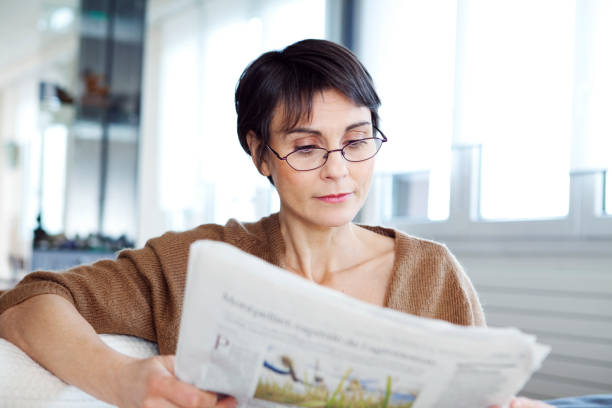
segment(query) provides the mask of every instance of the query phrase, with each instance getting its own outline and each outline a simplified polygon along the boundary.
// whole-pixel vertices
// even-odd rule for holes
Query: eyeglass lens
[[[285,158],[290,166],[297,170],[311,170],[323,166],[327,160],[330,151],[326,149],[315,147],[296,150]],[[353,141],[344,146],[341,151],[342,156],[347,160],[353,162],[363,161],[371,158],[376,155],[383,141],[377,138],[368,138],[366,139]]]

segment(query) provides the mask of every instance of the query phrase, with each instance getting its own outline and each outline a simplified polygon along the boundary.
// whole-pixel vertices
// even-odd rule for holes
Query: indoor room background
[[[278,198],[267,179],[259,175],[237,141],[233,96],[236,83],[245,66],[264,51],[278,49],[304,38],[327,38],[353,50],[370,71],[382,101],[380,127],[389,139],[378,155],[372,190],[356,222],[391,226],[411,234],[446,243],[464,267],[480,294],[489,326],[518,326],[552,347],[552,353],[524,389],[524,395],[541,398],[612,392],[612,175],[612,0],[459,0],[453,1],[353,0],[1,0],[0,5],[0,289],[7,289],[32,269],[58,269],[111,256],[122,248],[141,245],[166,231],[188,229],[208,222],[225,223],[230,217],[250,222],[279,209]]]

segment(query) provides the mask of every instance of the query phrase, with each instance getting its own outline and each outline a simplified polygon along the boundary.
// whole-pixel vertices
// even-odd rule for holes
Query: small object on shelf
[[[42,226],[42,217],[39,213],[37,217],[37,226],[34,233],[32,260],[31,270],[45,269],[50,270],[58,270],[89,263],[102,259],[113,259],[116,253],[122,249],[134,247],[134,242],[130,240],[124,235],[115,238],[96,233],[92,233],[82,239],[78,234],[73,238],[69,238],[63,233],[52,235],[47,233]]]

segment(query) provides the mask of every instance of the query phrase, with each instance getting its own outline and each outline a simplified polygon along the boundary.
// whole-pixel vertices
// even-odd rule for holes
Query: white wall
[[[523,390],[522,395],[545,399],[599,393],[612,393],[612,248],[596,243],[582,253],[565,250],[561,245],[533,241],[516,245],[509,242],[495,250],[485,250],[475,245],[470,250],[465,243],[446,242],[464,267],[480,295],[489,326],[514,326],[537,336],[539,341],[552,346],[552,351],[539,371],[535,373]]]
[[[10,269],[7,261],[9,254],[27,260],[31,247],[32,232],[35,224],[36,188],[32,181],[38,180],[37,164],[39,159],[40,122],[38,100],[38,81],[49,80],[64,84],[64,69],[73,59],[78,45],[74,26],[61,32],[41,31],[40,23],[47,17],[49,3],[42,0],[34,0],[25,5],[19,0],[3,0],[0,4],[0,274],[0,280],[10,277]],[[6,148],[7,143],[15,144],[18,150],[16,167],[8,166]],[[53,4],[77,9],[78,0],[62,0]]]
[[[25,260],[29,254],[28,248],[35,221],[33,213],[32,186],[31,181],[34,176],[38,178],[36,167],[31,167],[32,155],[36,155],[35,164],[38,164],[38,153],[34,152],[39,138],[38,128],[37,81],[31,77],[26,77],[19,81],[15,81],[9,84],[0,85],[0,156],[0,224],[0,279],[6,279],[10,277],[11,271],[8,261],[9,256],[20,257]],[[16,162],[12,165],[9,160],[7,148],[9,144],[14,146],[17,150]],[[26,227],[26,220],[31,222]]]

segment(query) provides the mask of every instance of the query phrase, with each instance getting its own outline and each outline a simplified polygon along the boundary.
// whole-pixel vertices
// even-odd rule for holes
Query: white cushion
[[[21,350],[11,343],[0,338],[0,407],[5,408],[18,408],[101,407],[111,407],[111,405],[98,400],[78,389],[65,383],[35,362]],[[158,349],[156,344],[136,337],[119,335],[101,335],[102,340],[112,348],[127,355],[140,358],[146,358],[158,354]]]

